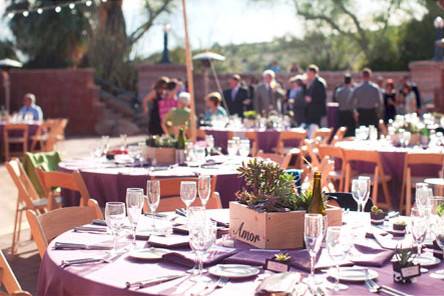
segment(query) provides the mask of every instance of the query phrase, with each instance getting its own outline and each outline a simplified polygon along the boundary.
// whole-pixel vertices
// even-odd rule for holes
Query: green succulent
[[[397,263],[398,261],[399,266],[402,267],[407,267],[412,265],[415,254],[411,249],[404,249],[396,247],[395,252],[394,258]]]

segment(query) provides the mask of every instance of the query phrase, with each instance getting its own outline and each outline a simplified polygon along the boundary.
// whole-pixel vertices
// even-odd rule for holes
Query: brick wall
[[[89,135],[95,133],[95,126],[100,118],[101,112],[101,104],[99,101],[99,89],[94,83],[94,70],[90,69],[40,69],[36,70],[13,70],[10,72],[11,90],[11,111],[15,112],[21,107],[23,95],[29,92],[35,94],[37,99],[37,104],[41,106],[43,110],[45,118],[51,118],[62,117],[70,119],[66,131],[67,135]],[[0,104],[4,106],[4,94],[3,85],[0,81]]]

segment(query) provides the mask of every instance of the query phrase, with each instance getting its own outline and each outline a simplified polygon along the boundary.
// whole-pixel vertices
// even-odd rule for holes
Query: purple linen
[[[339,104],[337,103],[328,103],[327,106],[327,121],[328,127],[336,128],[338,124],[338,118]]]
[[[163,259],[170,263],[177,264],[187,267],[192,268],[195,264],[197,259],[195,253],[190,251],[178,251],[174,252],[171,252],[164,255]],[[211,250],[207,256],[203,260],[203,266],[206,267],[212,266],[217,264],[224,260],[225,258],[229,257],[237,252],[237,250],[229,249],[225,249],[218,247]]]
[[[259,151],[260,150],[261,150],[266,153],[273,153],[275,148],[276,148],[279,141],[279,137],[280,135],[279,131],[275,130],[267,130],[263,131],[260,131],[256,132],[257,147]]]
[[[394,255],[394,251],[382,249],[376,249],[364,244],[355,244],[355,248],[352,252],[351,261],[357,265],[381,267],[385,265]]]

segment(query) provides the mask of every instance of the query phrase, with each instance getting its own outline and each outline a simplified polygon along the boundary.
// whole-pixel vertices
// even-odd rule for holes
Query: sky
[[[198,48],[205,49],[215,43],[223,45],[232,44],[262,42],[270,41],[277,37],[290,36],[302,37],[304,33],[304,26],[302,21],[297,18],[295,10],[291,0],[271,0],[258,3],[250,0],[187,0],[187,5],[191,46],[194,50]],[[171,24],[170,47],[183,46],[183,22],[182,18],[181,1],[176,0],[177,6],[171,15],[164,16],[156,21],[156,25],[140,40],[134,49],[133,55],[144,57],[161,50],[163,45],[163,27],[166,23]],[[123,0],[123,10],[127,24],[127,30],[130,32],[136,28],[146,19],[143,6],[143,0]],[[379,0],[356,0],[359,18],[365,21],[372,12],[380,8],[379,4],[385,1]],[[11,38],[11,35],[4,19],[0,19],[0,39]],[[0,0],[0,15],[4,14],[6,0]],[[415,6],[416,0],[410,0],[409,5]],[[395,22],[402,18],[395,16],[391,18]],[[422,14],[419,10],[417,17]]]

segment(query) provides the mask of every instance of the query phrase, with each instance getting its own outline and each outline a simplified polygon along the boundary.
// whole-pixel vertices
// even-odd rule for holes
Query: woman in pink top
[[[165,94],[164,99],[160,100],[158,104],[160,117],[161,121],[162,122],[164,118],[169,111],[177,106],[176,88],[177,84],[175,80],[170,80],[166,85]]]

